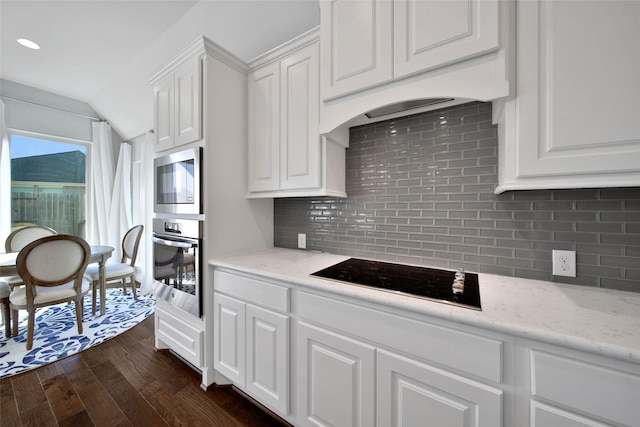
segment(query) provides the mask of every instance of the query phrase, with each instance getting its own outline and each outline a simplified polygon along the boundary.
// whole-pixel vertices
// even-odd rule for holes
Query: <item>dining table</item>
[[[100,301],[100,313],[102,317],[106,311],[106,285],[105,264],[108,258],[110,258],[115,249],[111,246],[103,245],[91,245],[89,263],[98,263],[99,269]],[[19,252],[5,252],[0,254],[0,277],[13,276],[17,275],[16,259]]]

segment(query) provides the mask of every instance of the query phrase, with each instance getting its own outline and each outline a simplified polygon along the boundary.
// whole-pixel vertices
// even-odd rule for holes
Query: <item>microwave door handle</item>
[[[167,246],[175,247],[185,249],[189,249],[197,246],[197,244],[193,243],[176,241],[172,240],[163,239],[155,237],[152,237],[152,242],[160,244]]]

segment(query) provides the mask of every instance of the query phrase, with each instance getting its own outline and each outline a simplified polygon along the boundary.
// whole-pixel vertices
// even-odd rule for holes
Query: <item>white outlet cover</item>
[[[576,277],[576,251],[556,250],[552,250],[552,261],[553,275],[559,276],[570,277]]]

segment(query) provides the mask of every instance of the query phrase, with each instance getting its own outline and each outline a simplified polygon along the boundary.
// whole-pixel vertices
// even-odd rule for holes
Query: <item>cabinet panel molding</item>
[[[322,98],[326,100],[392,80],[392,47],[392,2],[387,0],[364,0],[360,1],[342,0],[320,1],[321,13],[321,55],[322,73],[321,88]]]
[[[342,426],[363,427],[375,425],[375,387],[374,380],[375,364],[374,360],[375,349],[371,346],[335,333],[300,321],[298,328],[299,361],[298,366],[298,393],[300,397],[300,419],[302,426]]]
[[[499,46],[499,1],[432,1],[410,0],[394,0],[394,78],[411,75],[417,72],[423,72],[497,50]]]
[[[550,401],[581,412],[607,418],[623,425],[634,426],[640,425],[640,410],[638,406],[640,399],[640,376],[598,365],[556,355],[537,350],[532,350],[531,355],[532,376],[531,389],[532,396]]]
[[[428,425],[439,426],[467,426],[488,427],[502,425],[502,390],[491,387],[405,357],[383,350],[377,349],[378,424],[410,427],[423,424],[425,420],[429,420]]]

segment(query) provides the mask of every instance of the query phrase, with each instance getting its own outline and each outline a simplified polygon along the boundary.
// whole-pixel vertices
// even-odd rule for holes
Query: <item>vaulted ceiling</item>
[[[23,84],[87,102],[126,140],[153,128],[153,91],[147,79],[199,36],[203,35],[243,60],[248,61],[319,24],[318,0],[253,0],[153,1],[149,0],[125,1],[120,0],[98,1],[14,1],[0,0],[0,77]],[[31,39],[41,46],[40,50],[27,49],[16,42],[19,37]]]

